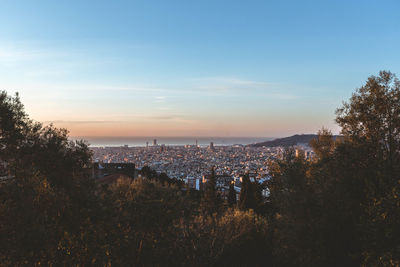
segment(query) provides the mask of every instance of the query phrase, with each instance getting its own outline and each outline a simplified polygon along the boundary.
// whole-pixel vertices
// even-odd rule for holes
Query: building
[[[161,153],[166,151],[166,147],[165,144],[162,144],[160,147],[160,151]]]
[[[215,147],[214,149],[214,143],[212,142],[210,142],[209,149],[213,151],[214,151]]]
[[[96,181],[100,183],[104,183],[108,184],[114,182],[120,178],[129,178],[134,179],[136,171],[134,163],[101,163],[97,162],[93,163],[92,170],[92,176]]]
[[[185,182],[186,183],[188,188],[198,190],[202,189],[201,188],[201,180],[200,178],[196,178],[191,176],[187,176],[189,177],[186,177]]]

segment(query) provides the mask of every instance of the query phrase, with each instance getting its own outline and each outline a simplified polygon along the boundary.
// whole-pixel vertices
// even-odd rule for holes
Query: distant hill
[[[280,146],[284,147],[293,146],[303,143],[303,144],[307,144],[313,139],[317,138],[317,134],[303,134],[299,135],[297,134],[292,136],[283,138],[279,138],[271,141],[267,141],[259,143],[249,145],[249,146],[256,147],[264,147],[262,146],[269,147],[273,147]],[[334,140],[335,139],[339,136],[334,136]]]

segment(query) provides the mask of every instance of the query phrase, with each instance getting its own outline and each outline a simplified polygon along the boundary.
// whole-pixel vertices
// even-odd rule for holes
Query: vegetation
[[[229,208],[230,207],[235,207],[237,203],[237,199],[236,192],[234,188],[234,184],[232,182],[229,187],[228,198],[227,200]]]
[[[300,157],[295,157],[294,151],[288,150],[284,159],[271,164],[272,176],[269,187],[271,193],[269,198],[275,211],[270,214],[270,224],[274,225],[274,255],[281,266],[398,266],[400,262],[400,203],[399,199],[400,187],[400,83],[391,72],[381,72],[378,77],[371,76],[365,85],[354,93],[350,101],[337,110],[337,121],[342,128],[344,139],[340,142],[334,142],[331,133],[325,130],[320,131],[318,139],[311,144],[318,157],[315,161],[309,162]]]
[[[269,163],[271,177],[267,185],[270,193],[267,199],[261,198],[261,186],[244,176],[240,198],[237,204],[233,183],[225,206],[218,192],[213,171],[202,197],[197,192],[185,189],[179,182],[145,168],[141,172],[142,178],[131,180],[121,180],[107,187],[97,187],[89,176],[90,152],[86,143],[68,141],[67,131],[33,122],[27,116],[17,95],[12,97],[5,92],[0,92],[0,161],[5,164],[0,185],[0,266],[29,266],[189,266],[400,266],[400,83],[391,72],[382,72],[377,76],[372,76],[337,112],[337,122],[342,128],[343,139],[335,139],[328,130],[322,129],[311,143],[317,157],[309,161],[289,147],[281,159]]]
[[[222,203],[221,198],[218,191],[217,192],[216,183],[216,177],[214,167],[213,169],[212,167],[211,172],[209,179],[206,184],[203,195],[201,199],[200,208],[204,216],[208,216],[213,217],[220,211]]]

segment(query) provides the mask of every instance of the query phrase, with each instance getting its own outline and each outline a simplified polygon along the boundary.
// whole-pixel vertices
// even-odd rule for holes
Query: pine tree
[[[215,171],[213,167],[211,170],[210,178],[207,182],[204,194],[201,203],[201,210],[207,215],[211,215],[217,212],[218,211],[220,202],[218,194],[216,188],[216,180]]]
[[[240,194],[239,205],[242,210],[253,209],[255,208],[255,199],[254,190],[252,182],[251,182],[248,174],[245,174],[242,180],[241,190]]]
[[[228,204],[230,207],[234,207],[236,204],[237,203],[236,192],[234,188],[234,184],[232,182],[229,187],[228,200]]]

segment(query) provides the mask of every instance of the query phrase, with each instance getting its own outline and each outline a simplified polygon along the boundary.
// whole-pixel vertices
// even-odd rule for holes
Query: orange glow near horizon
[[[227,121],[216,121],[212,122],[202,121],[198,121],[194,123],[185,123],[169,121],[170,122],[102,122],[90,122],[86,121],[76,122],[67,122],[57,121],[53,123],[56,127],[65,128],[69,131],[69,136],[78,136],[82,137],[89,136],[144,136],[192,136],[205,137],[209,136],[240,137],[279,137],[302,133],[316,133],[323,125],[311,127],[310,123],[306,124],[305,123],[284,121],[260,122],[248,120],[244,122],[242,121],[231,122]],[[329,128],[334,132],[339,132],[334,128]]]

